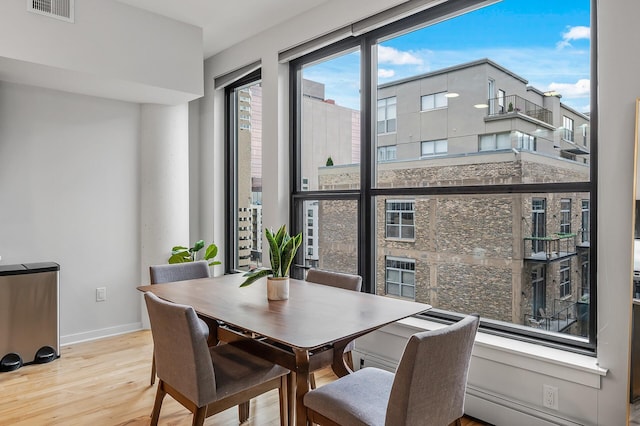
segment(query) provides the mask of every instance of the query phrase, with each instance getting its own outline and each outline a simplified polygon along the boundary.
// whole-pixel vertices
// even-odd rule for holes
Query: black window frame
[[[224,259],[225,273],[237,273],[243,271],[231,266],[235,264],[235,257],[238,246],[237,223],[238,204],[237,199],[237,148],[236,139],[232,134],[235,128],[236,114],[235,105],[233,95],[236,89],[255,83],[261,82],[262,78],[261,68],[258,69],[237,80],[225,87],[225,147],[224,151],[225,159],[225,223],[226,227],[225,234],[225,254]]]
[[[590,267],[589,278],[590,292],[588,340],[574,339],[570,336],[544,335],[526,327],[519,327],[515,324],[508,325],[487,319],[481,320],[481,328],[486,332],[594,356],[596,350],[597,298],[597,208],[598,156],[597,37],[597,17],[596,0],[590,0],[591,38],[591,87],[590,136],[591,140],[590,179],[586,182],[539,183],[507,184],[487,186],[425,187],[413,188],[381,188],[375,186],[375,171],[377,123],[374,119],[377,106],[377,90],[373,67],[373,51],[379,40],[437,22],[442,18],[458,14],[482,2],[481,0],[450,0],[410,16],[402,18],[385,26],[357,36],[352,36],[292,60],[290,64],[290,151],[291,155],[290,184],[290,221],[292,231],[298,232],[304,227],[302,208],[305,200],[356,200],[358,205],[357,241],[358,247],[358,272],[363,278],[363,291],[375,293],[376,270],[375,265],[375,203],[377,198],[405,196],[410,197],[469,194],[481,195],[498,194],[532,194],[544,197],[550,194],[573,193],[588,193],[590,201]],[[326,191],[301,191],[300,181],[301,101],[301,78],[303,66],[327,59],[358,47],[360,51],[361,119],[360,186],[358,190]],[[460,318],[461,314],[434,309],[423,315],[433,320],[454,321]],[[293,268],[292,276],[303,277],[303,268]]]

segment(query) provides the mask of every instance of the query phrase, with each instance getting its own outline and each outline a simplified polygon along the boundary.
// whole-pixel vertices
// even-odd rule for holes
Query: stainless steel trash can
[[[24,364],[49,362],[59,357],[59,264],[52,262],[0,265],[0,371],[9,371],[17,369]]]

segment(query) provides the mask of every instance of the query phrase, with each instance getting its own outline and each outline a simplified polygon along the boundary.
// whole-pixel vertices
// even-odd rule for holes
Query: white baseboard
[[[106,337],[123,334],[135,331],[142,330],[142,322],[133,323],[127,324],[95,330],[93,330],[86,332],[67,335],[60,337],[60,346],[75,344],[83,342],[90,341]]]
[[[584,425],[584,423],[580,423],[559,415],[555,415],[551,413],[542,411],[537,407],[532,406],[510,399],[503,395],[499,395],[471,386],[467,386],[465,402],[465,414],[479,419],[497,426],[507,425],[530,426],[551,426],[555,425],[568,426],[573,426]]]

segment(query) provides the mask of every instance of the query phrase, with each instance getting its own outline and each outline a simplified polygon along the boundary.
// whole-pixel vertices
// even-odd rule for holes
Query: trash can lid
[[[54,271],[60,271],[60,265],[54,262],[39,262],[37,263],[14,264],[12,265],[0,265],[0,276],[12,275],[25,274],[45,272]]]

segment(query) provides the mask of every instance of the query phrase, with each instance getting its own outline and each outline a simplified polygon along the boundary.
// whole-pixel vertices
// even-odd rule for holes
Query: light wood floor
[[[150,331],[141,331],[119,336],[63,347],[60,358],[48,364],[25,366],[13,372],[0,373],[0,425],[55,425],[107,426],[116,425],[148,425],[156,388],[149,385],[150,365],[152,347]],[[279,426],[276,390],[272,391],[252,401],[250,417],[244,426]],[[160,420],[160,425],[191,425],[191,414],[168,395],[164,400]],[[205,425],[238,425],[237,409],[233,408],[207,419]],[[319,386],[336,378],[330,370],[322,370],[316,377]],[[482,426],[486,424],[470,419],[463,419],[462,426]]]

